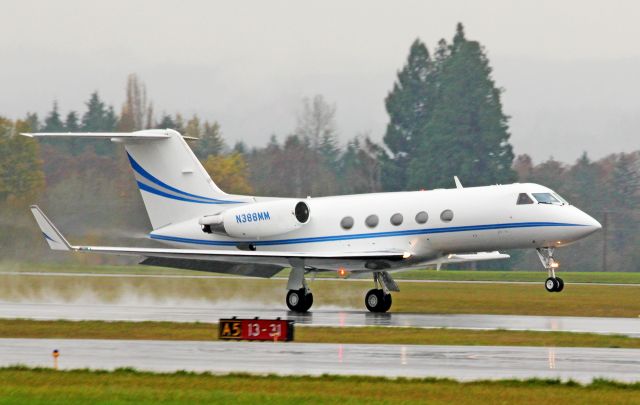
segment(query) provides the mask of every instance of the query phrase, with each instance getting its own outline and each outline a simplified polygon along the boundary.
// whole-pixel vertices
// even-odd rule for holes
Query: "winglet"
[[[463,187],[458,177],[456,176],[454,176],[454,180],[455,182],[456,188],[460,189],[464,188]]]
[[[31,205],[31,211],[42,232],[45,239],[49,246],[53,250],[61,250],[65,251],[72,250],[72,246],[67,241],[64,237],[57,229],[53,223],[47,218],[37,205]]]

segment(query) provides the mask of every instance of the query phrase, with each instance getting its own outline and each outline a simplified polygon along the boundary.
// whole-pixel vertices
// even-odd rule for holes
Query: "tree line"
[[[302,100],[295,127],[286,135],[272,135],[265,146],[227,145],[218,122],[203,120],[196,115],[185,117],[178,113],[156,115],[144,84],[134,73],[127,78],[124,102],[119,110],[105,103],[97,91],[89,95],[83,112],[71,111],[62,114],[57,101],[43,118],[32,112],[19,120],[0,119],[0,207],[8,230],[0,238],[0,250],[16,257],[38,237],[25,213],[27,204],[38,201],[65,219],[61,225],[90,239],[119,239],[116,229],[140,230],[148,227],[146,216],[125,158],[118,145],[102,141],[57,140],[38,142],[16,135],[21,132],[124,132],[148,128],[170,128],[200,140],[190,143],[194,152],[221,188],[231,193],[298,197],[451,187],[457,174],[466,186],[483,185],[521,181],[547,185],[607,225],[607,232],[560,252],[575,270],[636,270],[640,259],[638,234],[640,186],[640,152],[612,155],[595,162],[585,154],[572,165],[563,164],[552,159],[535,165],[528,155],[513,156],[507,115],[502,111],[501,90],[494,82],[488,57],[481,43],[466,39],[463,25],[459,24],[451,41],[440,40],[433,53],[417,38],[410,47],[408,56],[384,101],[389,120],[382,142],[377,144],[367,133],[357,134],[341,146],[336,121],[336,106],[319,94]],[[488,263],[482,266],[535,267],[535,256],[516,253],[514,259],[505,264]]]

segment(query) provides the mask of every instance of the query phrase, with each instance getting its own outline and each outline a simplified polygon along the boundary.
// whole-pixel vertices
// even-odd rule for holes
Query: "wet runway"
[[[222,373],[238,372],[313,375],[329,374],[386,376],[391,377],[445,377],[464,380],[519,378],[560,378],[588,382],[597,377],[626,381],[640,381],[640,350],[632,349],[561,348],[468,346],[369,345],[337,344],[226,342],[91,340],[24,339],[0,339],[0,367],[15,364],[52,367],[51,353],[54,348],[60,351],[59,363],[61,368],[71,369],[76,368],[111,369],[122,367],[133,367],[137,369],[166,372],[180,370]]]
[[[618,318],[500,315],[459,315],[442,315],[399,313],[375,314],[364,311],[344,311],[325,309],[317,309],[303,315],[277,309],[220,308],[203,305],[195,306],[174,306],[110,305],[106,304],[94,305],[81,304],[21,303],[0,302],[0,318],[19,318],[43,320],[58,320],[149,321],[196,322],[216,323],[220,318],[230,318],[234,316],[242,318],[276,318],[291,319],[300,325],[341,327],[346,326],[380,326],[493,330],[497,329],[514,330],[585,332],[603,334],[621,334],[640,338],[640,318]]]

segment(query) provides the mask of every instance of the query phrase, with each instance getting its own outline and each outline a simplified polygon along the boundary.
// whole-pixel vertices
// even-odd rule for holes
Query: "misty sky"
[[[124,98],[126,74],[136,72],[145,82],[157,112],[193,114],[219,122],[230,145],[239,139],[250,145],[264,145],[272,133],[282,137],[293,130],[302,97],[320,94],[337,106],[337,122],[342,142],[360,133],[370,133],[376,141],[382,138],[388,120],[383,101],[407,55],[410,44],[418,36],[432,49],[441,37],[451,40],[458,20],[464,24],[468,38],[480,41],[487,49],[497,85],[504,88],[503,104],[510,121],[514,152],[531,154],[536,162],[550,158],[572,163],[585,149],[594,159],[607,154],[640,149],[640,2],[632,1],[332,1],[120,1],[7,1],[0,4],[0,115],[17,118],[32,110],[43,116],[57,99],[64,114],[70,109],[82,111],[90,93],[96,90],[119,111]]]

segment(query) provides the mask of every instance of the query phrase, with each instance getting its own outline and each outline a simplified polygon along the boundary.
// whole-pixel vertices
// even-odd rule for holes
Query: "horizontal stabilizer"
[[[46,241],[52,250],[61,250],[66,251],[71,250],[71,246],[48,218],[43,213],[38,206],[34,205],[31,208],[32,213],[41,230]]]
[[[124,140],[150,140],[165,139],[171,137],[167,130],[162,130],[156,129],[154,130],[146,130],[131,132],[51,132],[21,133],[23,136],[39,138],[84,138],[91,139]],[[190,137],[182,137],[188,139],[197,139]]]

